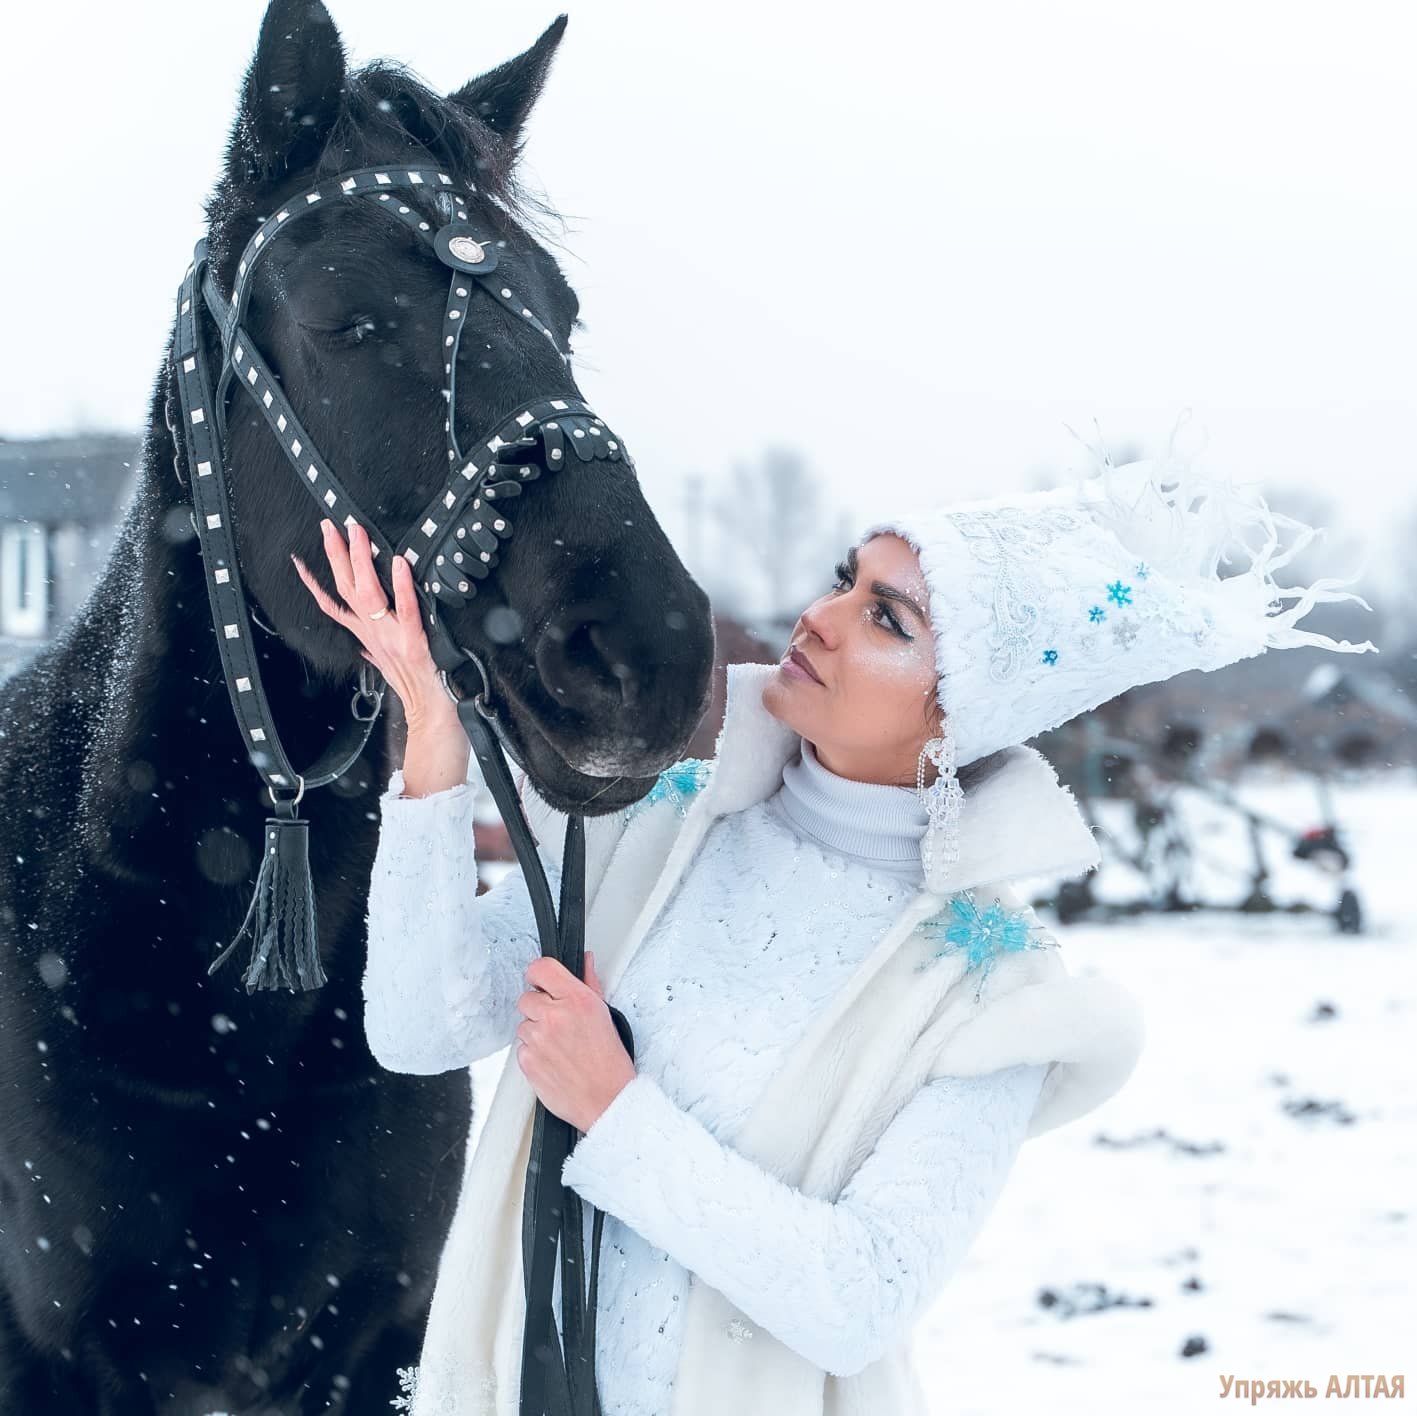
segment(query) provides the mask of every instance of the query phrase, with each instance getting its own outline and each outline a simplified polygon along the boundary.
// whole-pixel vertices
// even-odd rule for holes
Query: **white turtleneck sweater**
[[[843,984],[919,887],[925,815],[912,788],[854,782],[826,770],[805,740],[773,797],[716,820],[609,998],[634,1029],[637,1074],[575,1146],[562,1171],[563,1182],[604,1213],[597,1309],[597,1377],[605,1416],[662,1416],[669,1408],[690,1273],[828,1372],[855,1372],[905,1335],[960,1263],[998,1196],[1020,1145],[1047,1068],[1042,1064],[928,1083],[897,1114],[835,1203],[803,1194],[731,1149],[735,1132],[818,1008]],[[477,898],[470,785],[407,800],[397,771],[386,794],[369,901],[366,1031],[376,1059],[393,1070],[432,1073],[466,1065],[513,1042],[526,967],[541,951],[521,870]],[[554,892],[558,872],[544,859]]]

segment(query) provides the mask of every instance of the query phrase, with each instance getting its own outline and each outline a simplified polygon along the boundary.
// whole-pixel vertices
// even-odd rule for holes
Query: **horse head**
[[[578,298],[534,227],[542,209],[517,178],[523,131],[564,30],[563,15],[527,50],[443,97],[388,61],[349,70],[336,27],[319,0],[272,0],[243,87],[222,174],[207,203],[210,271],[224,298],[231,299],[243,250],[282,205],[352,169],[429,169],[447,175],[451,188],[415,187],[399,194],[403,224],[373,202],[325,202],[272,241],[250,276],[242,321],[286,400],[365,516],[391,541],[398,540],[449,478],[448,419],[476,445],[512,411],[536,399],[580,398],[567,353],[578,318]],[[560,809],[590,815],[613,811],[643,796],[660,770],[680,755],[708,702],[714,642],[708,602],[657,523],[630,462],[568,460],[563,468],[518,490],[515,532],[469,600],[438,608],[450,637],[483,664],[506,739],[543,796]],[[247,592],[271,626],[318,677],[348,681],[361,666],[356,640],[315,610],[290,561],[292,551],[329,581],[317,528],[321,515],[256,406],[237,387],[226,398],[226,444],[236,541]],[[438,230],[456,214],[486,236],[514,302],[473,291],[464,306],[454,365],[446,363],[449,271],[408,221]],[[469,669],[456,674],[465,693],[483,686]]]

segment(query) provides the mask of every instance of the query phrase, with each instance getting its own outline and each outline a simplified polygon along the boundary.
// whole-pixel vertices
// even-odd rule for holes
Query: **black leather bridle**
[[[167,410],[177,476],[189,489],[223,673],[250,760],[265,781],[276,815],[267,818],[255,895],[240,932],[208,969],[217,970],[254,922],[252,959],[243,978],[247,988],[316,988],[326,981],[319,961],[308,859],[308,823],[297,817],[304,791],[334,781],[359,759],[382,707],[383,687],[366,667],[351,700],[351,716],[312,765],[298,772],[285,753],[265,695],[235,548],[226,462],[228,396],[238,384],[259,407],[298,479],[325,517],[365,527],[378,565],[403,554],[413,568],[433,654],[524,869],[544,955],[555,957],[579,980],[584,974],[584,822],[568,814],[557,910],[506,760],[520,760],[495,711],[488,672],[478,655],[454,642],[440,616],[439,605],[464,606],[497,564],[499,548],[514,532],[506,507],[527,482],[576,462],[634,463],[620,442],[578,396],[539,397],[493,419],[475,442],[461,444],[456,426],[458,353],[469,300],[478,286],[559,349],[553,332],[496,272],[501,243],[475,226],[456,180],[434,168],[367,167],[333,177],[291,198],[263,221],[238,260],[230,304],[215,285],[205,239],[198,242],[179,291]],[[346,200],[361,200],[401,221],[452,271],[440,341],[446,381],[448,478],[395,547],[363,512],[316,448],[244,325],[256,266],[274,239],[309,213]],[[522,1242],[527,1305],[519,1405],[522,1416],[600,1416],[594,1366],[597,1271],[603,1214],[594,1209],[588,1291],[582,1276],[583,1214],[580,1197],[560,1183],[561,1166],[580,1133],[537,1101],[524,1198]],[[480,672],[482,689],[470,698],[453,694],[449,675],[470,660]],[[558,1248],[561,1256],[563,1342],[558,1342],[551,1298]],[[208,375],[207,318],[213,323],[222,358],[215,386]],[[633,1034],[622,1011],[609,1009],[632,1060]],[[436,230],[430,205],[443,213]]]

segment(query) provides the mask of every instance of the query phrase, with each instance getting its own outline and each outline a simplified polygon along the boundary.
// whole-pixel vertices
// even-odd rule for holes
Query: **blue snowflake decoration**
[[[1109,600],[1120,606],[1131,605],[1132,586],[1125,586],[1119,579],[1107,587]]]
[[[1106,617],[1106,611],[1100,606],[1093,606],[1089,612],[1089,620],[1094,624],[1104,621]]]
[[[1049,648],[1043,652],[1042,660],[1045,665],[1052,666],[1058,662],[1059,657],[1057,649]]]
[[[674,764],[661,773],[647,795],[626,809],[627,820],[632,819],[650,806],[663,800],[671,801],[678,817],[686,816],[690,801],[707,783],[712,773],[713,760],[688,758]]]
[[[1134,573],[1139,578],[1144,580],[1148,578],[1151,572],[1149,567],[1143,562],[1138,565]]]
[[[1020,952],[1026,949],[1057,947],[1057,941],[1031,919],[1027,909],[1006,910],[998,899],[981,911],[972,891],[966,890],[951,898],[948,909],[922,923],[919,928],[937,947],[930,957],[917,967],[918,972],[949,955],[963,953],[966,959],[966,972],[982,968],[975,996],[977,1000],[995,960],[1002,954]]]

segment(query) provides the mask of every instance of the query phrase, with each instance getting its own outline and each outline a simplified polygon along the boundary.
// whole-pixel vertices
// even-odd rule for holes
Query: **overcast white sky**
[[[1088,464],[1062,424],[1154,452],[1185,405],[1211,438],[1204,463],[1273,488],[1291,479],[1335,495],[1364,529],[1381,532],[1417,487],[1417,195],[1412,10],[1409,4],[1213,1],[826,5],[734,0],[707,5],[567,0],[571,21],[527,149],[533,177],[569,218],[564,265],[582,295],[581,388],[633,447],[650,495],[672,535],[681,536],[684,475],[718,476],[771,441],[800,446],[840,501],[881,485],[885,451],[898,474],[893,499],[972,496],[1028,485],[1047,469]],[[6,155],[0,263],[6,336],[0,342],[0,433],[15,437],[74,426],[138,426],[264,5],[260,0],[150,0],[131,5],[25,4],[0,23],[10,61],[0,100]],[[562,5],[441,0],[330,0],[352,60],[395,56],[445,91],[527,46]]]

